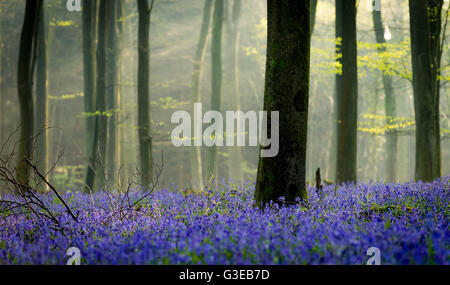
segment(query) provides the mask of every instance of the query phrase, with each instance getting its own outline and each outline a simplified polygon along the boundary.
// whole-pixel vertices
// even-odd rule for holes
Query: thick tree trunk
[[[84,0],[83,6],[82,19],[83,49],[83,61],[84,83],[84,110],[87,115],[86,120],[86,149],[88,157],[92,152],[92,144],[95,119],[93,115],[95,108],[95,94],[96,86],[95,82],[96,74],[96,60],[95,56],[96,50],[96,34],[97,12],[97,0]]]
[[[241,12],[241,8],[242,0],[234,0],[233,4],[231,30],[229,43],[232,51],[230,61],[232,63],[232,67],[230,71],[231,75],[231,79],[232,85],[230,97],[231,97],[232,105],[235,109],[234,110],[241,111],[240,100],[239,75],[239,51],[240,31],[239,29]],[[238,146],[230,148],[230,156],[231,160],[230,167],[230,178],[235,182],[242,183],[244,179],[241,166],[242,158],[242,148]]]
[[[336,177],[337,183],[350,182],[356,182],[356,166],[357,144],[357,111],[358,89],[357,66],[356,18],[356,0],[336,0],[336,37],[342,39],[340,50],[342,54],[342,74],[338,74],[336,83],[337,93],[337,146]]]
[[[107,0],[101,0],[99,8],[98,42],[97,51],[97,67],[98,69],[96,83],[96,110],[94,134],[90,167],[88,167],[88,172],[86,180],[87,187],[95,191],[102,189],[105,185],[105,164],[107,149],[107,117],[105,113],[106,109],[106,52],[107,28],[109,21],[111,8],[110,10],[111,1]]]
[[[193,73],[191,95],[192,106],[191,107],[191,114],[194,115],[194,104],[201,101],[201,84],[203,76],[204,62],[206,51],[209,27],[211,20],[211,15],[213,0],[205,0],[203,11],[202,25],[196,52],[193,59],[194,68]],[[190,154],[191,178],[192,187],[195,189],[203,189],[203,172],[201,150],[201,146],[192,146]],[[192,131],[194,126],[192,125]]]
[[[89,162],[87,166],[86,184],[89,189],[92,189],[94,181],[94,161],[95,157],[93,157],[94,136],[96,120],[94,115],[95,111],[96,73],[96,35],[97,13],[98,0],[84,0],[83,5],[82,20],[83,48],[83,61],[84,83],[84,111],[86,114],[85,124],[86,142],[86,153],[89,158]]]
[[[45,6],[41,5],[40,17],[38,30],[37,45],[37,70],[36,107],[36,139],[35,162],[37,167],[41,174],[45,176],[47,175],[48,160],[48,131],[47,129],[48,115],[47,86],[48,88],[47,75],[47,54],[45,14]]]
[[[20,112],[20,136],[18,154],[18,164],[16,174],[18,183],[25,185],[29,185],[29,167],[24,158],[32,159],[34,131],[34,109],[32,92],[33,78],[33,74],[35,59],[39,15],[43,1],[41,0],[27,0],[20,42],[17,80],[18,82],[18,93]]]
[[[213,21],[211,51],[212,63],[212,83],[211,106],[211,110],[217,111],[221,110],[222,77],[222,34],[223,22],[224,0],[215,0],[213,19]],[[207,155],[207,161],[206,178],[208,181],[212,178],[216,178],[217,168],[216,162],[217,154],[217,149],[215,145],[208,148]]]
[[[150,61],[149,39],[150,25],[150,15],[151,11],[147,0],[137,0],[139,17],[138,40],[138,129],[140,156],[141,178],[142,185],[149,186],[153,180],[152,138],[151,136],[150,113],[149,67]]]
[[[386,178],[389,182],[396,181],[397,150],[397,135],[395,130],[388,130],[386,134]],[[392,120],[396,115],[396,107],[395,96],[393,86],[392,77],[383,73],[382,78],[384,87],[385,97],[385,103],[386,125],[392,124]],[[386,52],[386,41],[384,37],[385,31],[383,24],[381,11],[373,10],[372,14],[373,18],[373,22],[376,38],[376,42],[380,45],[378,51],[380,54]]]
[[[271,201],[277,201],[280,196],[284,196],[287,203],[294,203],[297,197],[304,201],[307,199],[306,178],[306,156],[310,70],[310,0],[290,0],[284,1],[268,0],[268,18],[267,50],[264,104],[264,110],[269,112],[274,111],[279,111],[279,151],[276,157],[261,157],[259,161],[255,195],[257,205],[263,205]],[[271,120],[267,118],[267,131],[271,130]]]
[[[441,158],[439,112],[439,91],[440,83],[438,78],[441,58],[440,46],[441,20],[441,16],[443,4],[443,0],[409,0],[410,20],[411,42],[411,51],[413,75],[414,106],[415,110],[416,130],[416,157],[415,176],[416,180],[431,181],[441,176]]]
[[[116,9],[117,4],[117,0],[111,1],[110,12],[111,16],[109,22],[108,28],[107,55],[107,104],[109,112],[113,112],[108,119],[108,142],[107,167],[108,187],[112,187],[116,175],[116,171],[117,143],[117,129],[116,125],[118,113],[116,111],[117,105],[117,76],[118,72],[117,65],[116,27],[117,17],[117,13]]]

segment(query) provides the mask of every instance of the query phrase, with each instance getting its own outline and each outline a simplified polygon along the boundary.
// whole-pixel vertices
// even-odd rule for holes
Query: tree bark
[[[36,107],[36,140],[35,161],[37,168],[44,177],[47,177],[48,157],[48,132],[47,128],[48,116],[48,110],[47,91],[48,87],[47,74],[47,48],[46,39],[45,6],[41,5],[40,17],[38,30],[37,45],[37,70]]]
[[[28,165],[24,158],[32,159],[34,131],[34,108],[32,92],[33,78],[37,39],[39,15],[43,1],[41,0],[27,0],[20,41],[17,82],[18,84],[18,93],[20,113],[20,136],[18,154],[18,164],[16,174],[18,183],[25,185],[29,185],[29,178],[30,174]]]
[[[415,117],[416,125],[416,153],[415,180],[431,181],[441,176],[441,156],[439,114],[439,91],[440,87],[439,76],[441,53],[440,47],[441,43],[440,37],[441,31],[441,17],[443,4],[443,0],[409,0],[410,19],[411,49]]]
[[[215,0],[213,19],[213,21],[211,51],[212,63],[212,85],[211,106],[211,110],[217,111],[221,110],[222,77],[222,38],[223,18],[224,4],[223,0]],[[206,177],[208,181],[212,178],[216,178],[217,168],[216,162],[217,156],[217,147],[214,145],[209,147],[207,153],[207,162]]]
[[[150,19],[151,8],[150,8],[147,0],[137,0],[139,17],[138,40],[138,131],[140,155],[141,179],[142,185],[149,187],[153,180],[152,138],[151,135],[150,104],[149,75],[150,55],[149,43]]]
[[[259,161],[255,195],[256,203],[260,206],[272,201],[277,202],[282,195],[287,203],[294,203],[297,197],[304,201],[307,200],[306,177],[306,156],[309,92],[310,66],[310,0],[290,0],[284,1],[268,0],[268,28],[264,110],[269,112],[274,111],[279,111],[279,151],[277,157],[261,157]],[[271,121],[268,117],[267,131],[271,130]]]
[[[386,134],[386,177],[389,182],[396,181],[397,150],[397,136],[396,131],[388,130]],[[383,73],[382,78],[384,87],[385,97],[385,103],[386,125],[392,124],[392,120],[396,115],[396,104],[394,91],[393,86],[392,77]],[[385,31],[383,24],[381,11],[373,10],[372,15],[377,44],[379,44],[378,51],[380,54],[386,52],[386,41],[384,37]]]
[[[352,182],[356,182],[356,166],[357,144],[357,111],[358,89],[357,66],[356,16],[356,0],[336,0],[336,37],[342,39],[340,50],[342,54],[342,74],[338,74],[336,83],[337,93],[337,146],[336,177],[337,183]]]

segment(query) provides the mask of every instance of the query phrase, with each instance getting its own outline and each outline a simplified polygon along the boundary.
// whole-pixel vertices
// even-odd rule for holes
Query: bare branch
[[[77,218],[72,211],[68,205],[65,201],[56,190],[48,181],[39,171],[35,165],[26,157],[25,156],[25,161],[29,164],[30,168],[31,166],[35,172],[49,187],[57,197],[63,204],[65,207],[67,211],[76,222],[78,222]]]

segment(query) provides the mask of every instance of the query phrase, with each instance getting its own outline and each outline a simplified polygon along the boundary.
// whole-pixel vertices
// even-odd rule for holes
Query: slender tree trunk
[[[387,180],[391,182],[396,180],[397,151],[397,135],[395,131],[388,131],[386,135],[386,153],[387,157],[386,162],[386,176]],[[383,73],[382,78],[384,87],[385,97],[385,103],[386,125],[392,124],[392,120],[396,115],[395,108],[396,110],[395,96],[393,86],[392,77]],[[378,51],[380,54],[386,52],[386,41],[384,37],[385,31],[383,24],[381,11],[377,11],[374,9],[372,13],[373,19],[373,23],[377,42],[380,46],[379,45]]]
[[[231,81],[233,86],[230,97],[231,97],[233,106],[237,112],[241,110],[240,96],[239,79],[239,51],[240,31],[239,29],[241,13],[241,8],[242,0],[234,0],[233,4],[232,17],[231,29],[230,38],[230,46],[232,51],[230,61],[232,63],[231,74]],[[233,181],[240,183],[242,183],[244,179],[241,166],[242,158],[242,148],[238,146],[230,148],[230,156],[231,160],[230,167],[230,176]]]
[[[310,67],[310,0],[288,0],[284,1],[268,0],[268,25],[266,71],[264,103],[264,110],[269,112],[274,111],[279,111],[279,151],[276,157],[261,157],[259,161],[255,195],[257,205],[263,205],[271,201],[277,201],[282,195],[287,203],[294,203],[297,197],[304,201],[307,200],[306,177],[306,157],[308,114]],[[271,130],[271,119],[267,118],[267,131]]]
[[[338,164],[337,160],[338,154],[338,139],[339,132],[338,130],[340,126],[339,122],[339,105],[338,107],[339,98],[342,98],[342,84],[343,80],[342,73],[342,49],[343,27],[343,1],[341,0],[335,0],[335,36],[336,44],[335,48],[336,52],[336,64],[341,67],[341,71],[336,73],[335,84],[335,98],[333,106],[335,122],[333,130],[333,150],[335,151],[330,151],[330,155],[329,159],[333,164],[335,169],[334,174],[334,179],[337,183],[338,178],[337,175],[337,170]]]
[[[138,130],[140,155],[141,181],[142,185],[149,186],[153,180],[152,138],[151,136],[150,101],[149,79],[150,73],[149,69],[150,61],[149,35],[150,29],[150,18],[151,8],[150,8],[147,0],[137,0],[139,17],[138,40]]]
[[[111,10],[110,8],[111,2],[108,0],[101,0],[99,8],[98,42],[97,51],[97,66],[98,70],[96,80],[96,111],[94,133],[90,167],[89,166],[86,181],[86,186],[94,191],[97,191],[105,186],[105,164],[107,149],[107,116],[105,115],[106,107],[106,88],[107,84],[106,79],[106,52],[107,32]]]
[[[117,141],[117,129],[116,125],[117,121],[117,114],[116,109],[117,105],[117,76],[118,72],[117,63],[116,29],[117,15],[116,10],[117,0],[111,1],[110,10],[111,16],[109,20],[108,30],[107,53],[107,98],[108,110],[112,113],[108,120],[108,141],[107,174],[109,187],[113,186],[113,180],[116,175]]]
[[[52,82],[59,82],[55,80],[50,81],[49,79],[52,78],[52,71],[50,67],[52,63],[51,60],[52,51],[51,47],[53,46],[55,35],[55,28],[52,24],[51,26],[50,23],[54,17],[54,9],[49,8],[49,4],[46,10],[47,26],[46,30],[47,34],[46,37],[47,59],[47,114],[47,128],[51,125],[55,125],[54,117],[55,111],[56,100],[49,100],[48,96],[51,92]],[[47,131],[47,158],[47,167],[49,172],[49,166],[54,164],[57,159],[59,152],[56,148],[54,142],[55,132],[51,132],[49,128]],[[53,181],[54,173],[50,172],[47,176],[48,181]]]
[[[18,81],[18,92],[20,112],[20,135],[18,155],[18,164],[16,172],[18,184],[29,185],[29,167],[24,158],[32,158],[34,130],[34,109],[32,92],[33,78],[33,74],[36,50],[39,15],[43,1],[41,0],[27,0],[26,3],[25,13],[21,35],[19,52],[18,71],[17,79]]]
[[[88,188],[92,189],[94,181],[94,165],[95,163],[93,155],[94,137],[96,120],[94,115],[95,109],[96,75],[96,35],[97,13],[98,0],[84,0],[83,5],[82,17],[83,51],[84,92],[84,110],[86,114],[85,124],[86,140],[86,153],[89,158],[89,162],[87,166],[86,184]]]
[[[41,5],[40,17],[38,30],[37,45],[37,67],[36,110],[36,130],[37,134],[36,139],[35,162],[38,169],[45,177],[47,173],[48,161],[48,132],[47,128],[48,120],[48,110],[47,91],[48,87],[47,74],[47,59],[46,28],[45,6]]]
[[[196,52],[193,59],[193,65],[194,63],[193,71],[191,95],[192,99],[191,110],[192,117],[194,114],[194,104],[201,101],[201,84],[203,76],[204,66],[204,62],[206,51],[209,27],[211,20],[211,15],[213,0],[205,0],[203,11],[202,25]],[[191,182],[194,189],[203,189],[203,172],[201,150],[201,146],[195,146],[191,148],[190,156],[191,174]],[[194,126],[192,122],[192,131]]]
[[[416,180],[431,181],[441,176],[441,158],[439,112],[439,95],[440,83],[438,78],[439,74],[441,57],[441,42],[440,38],[441,28],[441,20],[443,0],[409,0],[410,20],[411,42],[411,50],[413,77],[414,106],[415,110],[416,130],[416,157],[415,176]]]
[[[3,138],[4,118],[3,120],[4,114],[4,101],[6,97],[5,92],[6,88],[5,87],[5,79],[4,79],[6,74],[4,72],[5,68],[6,54],[6,50],[4,40],[2,35],[0,35],[0,147],[4,146],[3,145]],[[0,31],[3,27],[3,20],[0,20]]]
[[[215,0],[213,19],[211,51],[212,63],[212,85],[211,106],[211,110],[217,111],[221,110],[222,77],[222,34],[223,22],[224,0]],[[207,157],[207,162],[206,177],[208,181],[212,178],[216,178],[217,168],[216,162],[217,154],[217,149],[215,145],[208,148]]]
[[[124,139],[124,125],[122,122],[125,117],[124,101],[123,90],[124,90],[122,82],[122,68],[123,58],[122,54],[123,46],[123,31],[124,21],[122,17],[124,13],[124,3],[122,0],[118,0],[117,7],[117,17],[118,21],[117,26],[117,55],[118,61],[117,84],[117,101],[119,105],[118,108],[119,112],[117,118],[118,122],[120,122],[117,129],[117,138],[118,136],[117,144],[117,151],[118,157],[116,165],[120,169],[119,174],[118,180],[121,186],[125,185],[128,178],[126,169],[122,169],[122,165],[126,165],[126,157],[124,149],[122,146]]]
[[[342,44],[340,47],[342,54],[342,74],[337,75],[337,80],[336,84],[337,90],[337,155],[336,175],[337,183],[350,182],[356,182],[356,166],[357,144],[357,107],[358,89],[357,66],[356,18],[356,0],[336,0],[336,37],[342,39]]]
[[[123,113],[128,119],[125,121],[126,125],[124,125],[123,132],[124,144],[123,146],[124,156],[126,159],[123,163],[126,161],[125,165],[126,169],[127,177],[133,177],[135,174],[134,170],[140,162],[138,162],[139,152],[138,148],[140,143],[134,139],[138,136],[137,135],[131,126],[137,126],[137,116],[134,115],[135,109],[129,109],[128,105],[123,104]],[[134,27],[136,26],[127,20],[124,30],[123,36],[124,38],[124,42],[129,42],[135,32]],[[133,74],[132,69],[136,68],[128,64],[124,64],[123,67],[124,71],[123,75],[124,81],[132,80],[126,75]],[[131,14],[135,8],[135,2],[130,2],[124,1],[125,16]],[[124,94],[135,94],[138,86],[134,87],[127,85],[121,86],[126,90]],[[131,179],[127,178],[126,180],[122,180],[127,182]],[[126,58],[124,55],[124,61]],[[128,102],[125,99],[124,102]]]

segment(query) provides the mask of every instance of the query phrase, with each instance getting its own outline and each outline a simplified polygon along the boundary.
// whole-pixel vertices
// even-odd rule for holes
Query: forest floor
[[[379,249],[381,264],[450,264],[449,204],[450,192],[450,176],[431,183],[382,184],[378,183],[353,185],[337,187],[333,185],[327,186],[318,194],[314,188],[309,189],[309,203],[283,207],[273,204],[262,211],[254,206],[253,196],[254,184],[237,186],[225,183],[203,194],[186,193],[175,188],[158,191],[140,201],[143,193],[138,191],[122,196],[104,193],[90,195],[77,192],[66,192],[63,197],[73,211],[78,214],[77,221],[67,213],[63,203],[50,194],[40,198],[58,218],[58,226],[49,218],[36,218],[30,214],[2,216],[0,220],[0,264],[65,264],[70,257],[67,253],[68,248],[74,247],[80,250],[81,264],[321,264],[365,264],[372,257],[366,253],[371,246]]]

